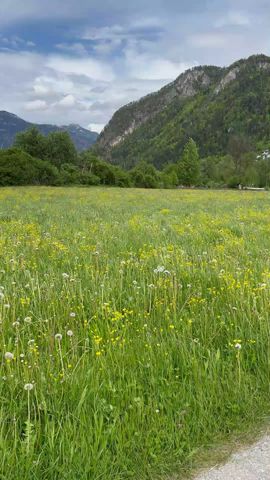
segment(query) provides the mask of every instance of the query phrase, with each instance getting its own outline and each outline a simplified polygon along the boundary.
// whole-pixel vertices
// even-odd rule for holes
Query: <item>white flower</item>
[[[6,352],[4,356],[6,360],[13,360],[14,358],[14,357],[13,353],[9,352]]]
[[[242,348],[242,347],[240,343],[236,343],[235,346],[236,349],[239,350]]]
[[[72,330],[68,330],[67,333],[68,336],[71,337],[73,336],[73,331]]]
[[[62,339],[62,334],[58,333],[55,335],[55,339],[59,341],[63,340]]]
[[[76,315],[76,313],[72,312],[70,313],[70,317],[74,318]]]
[[[32,320],[31,317],[25,317],[24,322],[30,324]]]
[[[27,391],[31,391],[34,387],[35,386],[31,383],[26,384],[24,385],[24,389]]]
[[[68,274],[64,272],[63,274],[62,272],[62,277],[65,279],[69,278],[69,275]]]
[[[165,267],[163,266],[158,266],[155,270],[154,268],[154,273],[163,273],[165,271]]]
[[[14,321],[16,322],[13,322],[12,326],[13,324],[13,327],[19,327],[20,326],[20,322],[18,321]]]

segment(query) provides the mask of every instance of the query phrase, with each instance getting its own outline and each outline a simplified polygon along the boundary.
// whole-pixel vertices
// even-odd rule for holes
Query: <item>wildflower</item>
[[[242,348],[242,347],[240,343],[236,343],[235,346],[236,349],[239,350]]]
[[[14,359],[14,357],[13,353],[9,352],[6,352],[4,356],[6,360],[10,361]]]
[[[58,333],[55,335],[55,339],[59,341],[63,340],[62,339],[62,334]]]
[[[68,279],[69,277],[69,275],[68,274],[64,272],[65,273],[62,273],[63,280],[64,279]]]
[[[73,336],[73,331],[72,330],[68,330],[67,333],[68,336],[71,337]]]
[[[76,317],[76,313],[72,312],[71,311],[70,316],[71,318],[75,318]]]
[[[25,317],[24,322],[28,324],[30,324],[32,321],[31,317]]]
[[[165,269],[165,267],[163,266],[158,266],[155,270],[154,268],[154,273],[164,273]]]
[[[20,322],[18,321],[16,321],[12,323],[12,326],[15,327],[15,328],[20,326]]]
[[[35,386],[31,383],[28,383],[24,385],[24,389],[27,391],[31,391],[34,387]]]

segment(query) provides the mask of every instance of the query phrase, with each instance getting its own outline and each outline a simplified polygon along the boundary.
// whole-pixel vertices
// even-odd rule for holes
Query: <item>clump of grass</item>
[[[269,412],[269,312],[270,292],[269,195],[264,193],[173,191],[156,191],[101,189],[6,188],[0,190],[1,211],[6,213],[0,224],[0,292],[1,362],[0,392],[1,398],[1,470],[5,479],[132,479],[146,479],[173,471],[186,472],[194,465],[202,447],[213,444],[216,439],[227,438],[256,424]]]

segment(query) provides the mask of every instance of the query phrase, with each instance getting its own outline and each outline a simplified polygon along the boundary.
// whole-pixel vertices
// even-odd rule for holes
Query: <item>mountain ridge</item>
[[[51,124],[38,124],[26,121],[13,113],[2,110],[0,113],[0,148],[9,148],[13,143],[17,133],[19,133],[33,127],[37,127],[41,134],[47,135],[52,132],[65,131],[69,133],[74,144],[78,151],[82,151],[91,147],[95,142],[99,134],[86,129],[76,124],[65,125],[59,126]]]

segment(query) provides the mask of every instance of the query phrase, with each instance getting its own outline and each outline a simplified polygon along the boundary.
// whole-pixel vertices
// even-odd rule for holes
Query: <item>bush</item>
[[[65,185],[72,184],[80,183],[80,171],[78,167],[74,165],[68,163],[62,165],[59,172],[60,174],[60,183]]]
[[[160,174],[155,168],[152,164],[148,164],[148,163],[142,160],[135,168],[131,170],[130,175],[131,175],[131,179],[135,187],[146,188],[158,188],[160,185]]]
[[[39,159],[34,158],[27,153],[19,149],[14,148],[0,151],[0,186],[17,185],[37,185],[41,184],[54,185],[59,181],[58,172],[54,167],[47,162]]]

